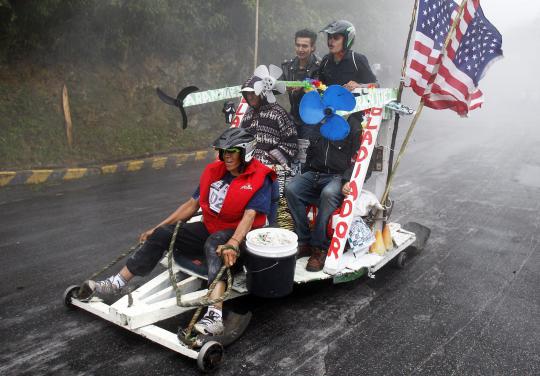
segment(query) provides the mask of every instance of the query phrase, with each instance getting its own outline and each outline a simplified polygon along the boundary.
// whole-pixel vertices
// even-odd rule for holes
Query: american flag
[[[458,13],[459,5],[453,0],[420,0],[419,5],[414,46],[409,54],[406,75],[410,80],[410,86],[415,93],[422,97],[426,106],[435,109],[445,109],[450,108],[465,117],[470,110],[480,107],[483,102],[483,94],[478,88],[478,83],[486,71],[489,65],[502,55],[502,36],[494,26],[486,19],[480,6],[480,0],[467,0],[460,20],[447,48],[444,58],[442,52],[445,40],[453,22]],[[438,63],[440,63],[437,73],[435,70]]]

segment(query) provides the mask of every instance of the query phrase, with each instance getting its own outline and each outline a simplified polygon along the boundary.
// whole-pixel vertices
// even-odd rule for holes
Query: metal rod
[[[390,190],[391,184],[404,152],[424,106],[424,99],[422,98],[419,104],[410,127],[402,144],[395,164],[389,177],[386,189],[381,199],[381,203],[385,203]],[[460,22],[463,12],[463,10],[468,0],[463,0],[459,8],[458,13],[446,38],[442,51],[442,55],[435,66],[429,82],[433,82],[434,78],[437,74],[441,63],[446,56],[446,51],[452,35]],[[428,90],[424,95],[429,94]]]
[[[397,95],[397,102],[401,102],[401,98],[404,86],[404,80],[407,61],[410,44],[415,23],[419,0],[415,0],[412,13],[411,18],[407,40],[402,62],[401,77]],[[399,125],[400,115],[396,112],[392,134],[389,157],[388,164],[387,187],[388,187],[390,181],[390,177],[392,173],[395,146]],[[386,202],[382,202],[383,206]]]
[[[255,36],[254,57],[254,70],[255,70],[257,66],[258,54],[258,49],[259,19],[259,0],[256,0],[256,5],[255,26]]]

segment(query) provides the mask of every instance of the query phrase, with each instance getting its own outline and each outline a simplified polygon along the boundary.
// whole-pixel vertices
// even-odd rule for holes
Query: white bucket
[[[245,257],[246,275],[246,283],[248,291],[252,294],[260,297],[273,298],[285,296],[291,293],[293,289],[297,247],[297,234],[288,230],[276,228],[263,228],[249,232],[246,238],[246,245],[247,251]]]
[[[260,257],[277,258],[281,258],[290,256],[296,253],[298,244],[298,238],[297,234],[289,230],[278,228],[260,228],[249,232],[246,237],[246,246],[249,252]]]

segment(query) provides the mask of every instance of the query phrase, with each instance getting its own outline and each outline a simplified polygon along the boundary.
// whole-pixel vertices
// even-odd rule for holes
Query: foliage
[[[124,158],[181,149],[204,148],[223,127],[220,103],[189,110],[190,126],[187,131],[180,130],[178,111],[160,102],[155,95],[156,86],[174,95],[180,88],[194,84],[202,90],[242,83],[253,71],[255,0],[0,0],[0,168],[30,167],[63,164],[89,163],[93,161]],[[377,2],[337,0],[331,2],[320,0],[260,0],[259,41],[259,63],[276,64],[294,55],[292,36],[297,29],[309,27],[317,31],[333,19],[345,18],[354,23],[358,31],[355,49],[368,55],[371,62],[382,62],[392,66],[397,80],[412,0],[408,0],[403,13],[397,8],[394,1],[382,0]],[[68,88],[74,127],[75,144],[71,151],[66,145],[61,100],[61,90],[64,83]],[[324,54],[326,40],[319,40],[318,46],[319,55]],[[400,24],[399,36],[390,34]]]

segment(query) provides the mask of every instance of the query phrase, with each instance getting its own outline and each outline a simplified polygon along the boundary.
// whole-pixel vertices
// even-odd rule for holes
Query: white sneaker
[[[98,281],[88,280],[84,282],[81,287],[79,295],[79,299],[85,300],[90,298],[96,294],[102,296],[106,295],[110,296],[119,294],[123,291],[120,287],[113,283],[107,279],[106,280]]]
[[[203,318],[198,322],[194,325],[194,329],[199,333],[205,335],[221,335],[224,331],[224,327],[222,317],[213,310],[209,309]]]

